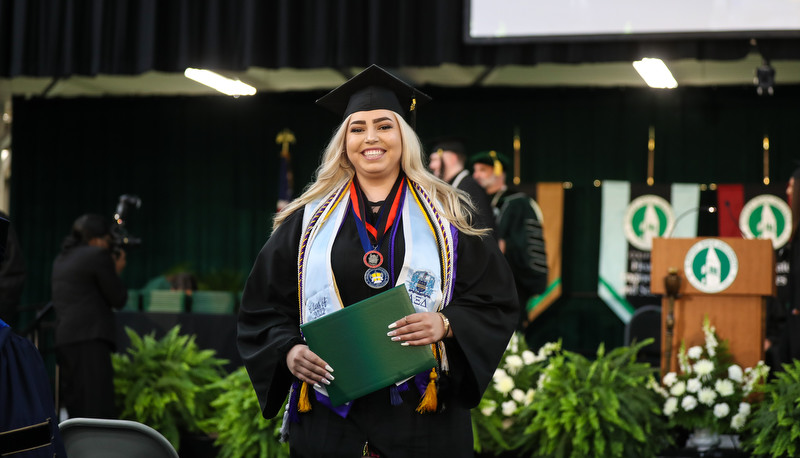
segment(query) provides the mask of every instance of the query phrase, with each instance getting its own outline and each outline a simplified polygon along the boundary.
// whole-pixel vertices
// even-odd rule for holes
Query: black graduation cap
[[[354,112],[381,109],[391,110],[403,116],[413,127],[417,107],[431,100],[429,96],[414,88],[380,67],[373,64],[338,87],[316,101],[317,104],[337,114],[341,114],[344,119]]]

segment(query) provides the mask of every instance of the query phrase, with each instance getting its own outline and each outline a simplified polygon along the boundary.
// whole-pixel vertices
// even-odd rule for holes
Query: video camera
[[[111,230],[113,250],[116,252],[124,248],[139,246],[142,242],[141,238],[135,237],[129,234],[125,225],[129,211],[133,208],[138,209],[141,205],[141,199],[134,195],[125,194],[120,196],[114,217],[116,224]]]

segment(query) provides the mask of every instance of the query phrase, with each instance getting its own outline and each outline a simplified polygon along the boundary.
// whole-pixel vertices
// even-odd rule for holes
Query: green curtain
[[[143,205],[129,215],[128,230],[144,240],[141,247],[129,250],[125,281],[133,289],[176,265],[186,265],[203,274],[230,270],[246,277],[258,251],[270,234],[278,183],[278,132],[289,127],[298,140],[291,147],[296,195],[312,177],[320,154],[339,120],[312,103],[322,92],[270,94],[238,98],[214,97],[14,99],[12,195],[11,218],[19,233],[29,272],[23,303],[40,306],[49,300],[51,264],[74,219],[87,211],[112,216],[120,194],[137,194]],[[671,92],[645,89],[534,89],[492,88],[470,89],[422,88],[435,99],[418,112],[418,132],[423,141],[445,134],[464,135],[470,153],[491,149],[511,153],[514,130],[520,131],[523,181],[568,181],[574,184],[565,194],[563,297],[534,322],[529,337],[534,345],[559,338],[573,351],[593,354],[599,342],[621,345],[623,325],[596,296],[600,191],[593,180],[646,181],[648,127],[655,126],[655,182],[761,183],[763,135],[769,134],[771,142],[770,170],[773,182],[786,182],[800,153],[797,108],[800,103],[800,86],[778,86],[773,97],[758,97],[752,87],[714,88],[679,88]]]

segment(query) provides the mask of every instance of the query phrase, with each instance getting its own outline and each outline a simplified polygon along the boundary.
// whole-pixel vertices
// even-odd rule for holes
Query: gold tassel
[[[435,368],[431,370],[429,377],[429,381],[424,394],[416,410],[418,413],[435,412],[438,404],[437,397],[436,383],[437,375]]]
[[[498,159],[497,154],[495,151],[490,151],[490,155],[493,161],[493,169],[494,175],[498,176],[502,174],[503,173],[503,169],[502,162]]]
[[[309,400],[308,387],[308,383],[303,382],[300,390],[298,401],[298,412],[303,413],[307,412],[312,410],[311,405]]]

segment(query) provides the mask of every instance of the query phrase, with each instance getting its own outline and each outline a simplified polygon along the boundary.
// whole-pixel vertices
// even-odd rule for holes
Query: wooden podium
[[[705,343],[702,328],[704,317],[708,316],[720,339],[728,341],[730,351],[736,363],[743,367],[751,367],[764,358],[765,320],[765,297],[775,295],[774,251],[770,240],[750,240],[720,237],[716,238],[654,238],[651,256],[651,293],[662,295],[662,372],[677,371],[677,354],[683,340],[687,348]],[[711,239],[722,241],[732,249],[738,261],[738,272],[730,285],[716,293],[703,292],[692,285],[688,279],[685,264],[686,256],[698,242]],[[679,297],[674,300],[674,324],[671,342],[667,342],[666,322],[669,311],[669,299],[666,294],[664,279],[668,274],[670,268],[675,268],[680,279]],[[670,349],[670,362],[666,361],[666,349]]]

